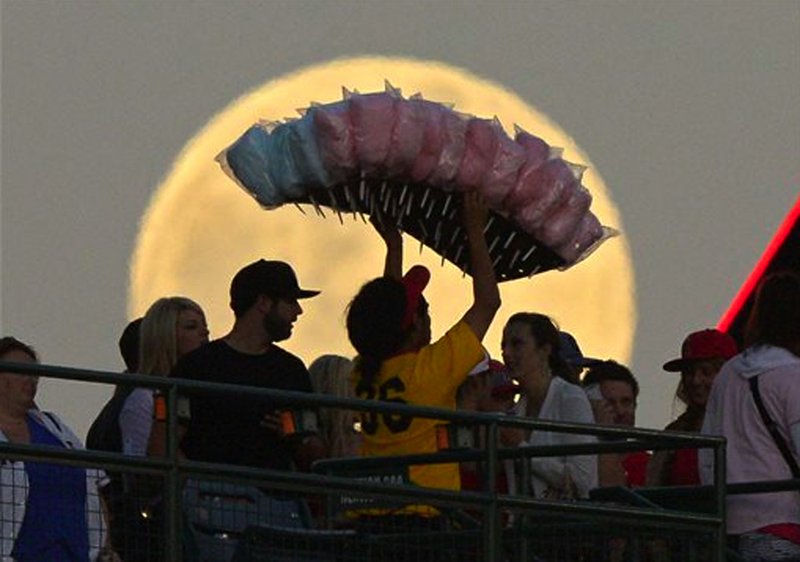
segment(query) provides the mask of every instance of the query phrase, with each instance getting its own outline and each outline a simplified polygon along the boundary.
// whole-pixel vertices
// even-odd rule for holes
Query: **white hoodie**
[[[756,408],[748,380],[758,375],[759,389],[765,408],[774,421],[796,459],[800,460],[798,441],[793,435],[800,436],[800,358],[783,348],[764,345],[748,349],[726,363],[715,379],[708,402],[702,433],[710,435],[721,435],[727,438],[727,482],[732,483],[792,479],[791,472]],[[800,523],[800,492],[793,491],[777,493],[727,496],[727,530],[729,534],[740,534],[778,523]],[[702,448],[699,452],[699,467],[702,483],[713,483],[713,450]]]

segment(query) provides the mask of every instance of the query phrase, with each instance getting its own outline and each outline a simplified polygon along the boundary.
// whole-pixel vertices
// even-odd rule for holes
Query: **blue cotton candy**
[[[229,167],[241,184],[245,188],[264,206],[276,206],[283,203],[284,199],[276,189],[268,174],[269,164],[269,156],[271,141],[269,133],[261,125],[253,125],[226,151],[225,158]]]
[[[302,118],[286,125],[293,130],[289,144],[292,157],[297,170],[302,181],[306,186],[317,187],[330,187],[336,182],[329,172],[325,169],[315,133],[312,115],[307,114]]]
[[[268,171],[270,179],[284,201],[302,197],[306,191],[303,187],[305,183],[301,170],[297,166],[293,156],[294,145],[298,143],[296,130],[290,124],[286,123],[275,128],[271,133],[268,154]]]

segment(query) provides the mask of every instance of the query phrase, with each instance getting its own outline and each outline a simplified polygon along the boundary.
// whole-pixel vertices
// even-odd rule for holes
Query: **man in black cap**
[[[307,369],[299,358],[275,345],[291,336],[294,323],[303,312],[298,300],[316,296],[319,291],[301,289],[291,266],[284,262],[261,260],[245,266],[234,276],[230,289],[230,305],[236,318],[230,333],[222,338],[211,342],[181,358],[173,370],[172,376],[205,381],[254,386],[289,391],[312,392],[312,387]],[[273,469],[288,470],[298,465],[303,469],[317,455],[308,450],[319,451],[321,441],[315,437],[285,437],[276,425],[276,411],[280,406],[267,399],[256,397],[191,393],[186,431],[181,443],[181,451],[190,459]]]

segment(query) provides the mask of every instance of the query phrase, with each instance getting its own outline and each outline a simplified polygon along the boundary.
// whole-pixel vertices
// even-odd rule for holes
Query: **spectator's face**
[[[176,343],[178,358],[208,342],[209,333],[204,315],[198,311],[190,309],[186,309],[179,312],[176,328]]]
[[[39,377],[14,373],[2,372],[0,375],[0,396],[2,396],[2,402],[18,408],[31,409],[34,405],[34,400],[37,390]],[[0,359],[4,361],[19,363],[35,363],[36,361],[32,357],[22,350],[11,350],[4,354]]]
[[[284,341],[290,337],[293,329],[293,324],[303,312],[301,307],[296,299],[276,299],[271,301],[270,306],[264,318],[264,327],[273,342]]]
[[[530,326],[521,322],[515,322],[507,325],[503,331],[502,345],[503,362],[513,377],[518,380],[523,381],[533,376],[537,376],[547,371],[551,349],[549,345],[540,345],[532,334]]]
[[[711,387],[714,379],[723,364],[723,360],[717,359],[709,359],[694,362],[682,372],[681,376],[685,394],[689,405],[699,407],[705,407],[709,396]]]
[[[633,427],[635,422],[636,399],[632,386],[626,382],[612,380],[600,382],[600,388],[601,394],[613,411],[614,420],[614,424]]]

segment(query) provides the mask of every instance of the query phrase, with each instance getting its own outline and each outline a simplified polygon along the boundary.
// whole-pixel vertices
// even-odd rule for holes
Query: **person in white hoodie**
[[[734,483],[792,479],[791,461],[800,459],[800,276],[793,273],[781,272],[769,276],[760,285],[745,333],[746,349],[725,364],[715,380],[708,403],[702,433],[710,435],[724,435],[727,439],[727,483]],[[800,560],[800,491],[787,491],[767,494],[729,495],[727,499],[727,533],[735,537],[740,555],[747,561]],[[713,479],[713,451],[704,448],[699,454],[699,470],[703,483],[711,483]],[[782,453],[757,405],[756,394],[760,394],[765,413],[774,423],[780,440],[784,442],[788,459]]]

